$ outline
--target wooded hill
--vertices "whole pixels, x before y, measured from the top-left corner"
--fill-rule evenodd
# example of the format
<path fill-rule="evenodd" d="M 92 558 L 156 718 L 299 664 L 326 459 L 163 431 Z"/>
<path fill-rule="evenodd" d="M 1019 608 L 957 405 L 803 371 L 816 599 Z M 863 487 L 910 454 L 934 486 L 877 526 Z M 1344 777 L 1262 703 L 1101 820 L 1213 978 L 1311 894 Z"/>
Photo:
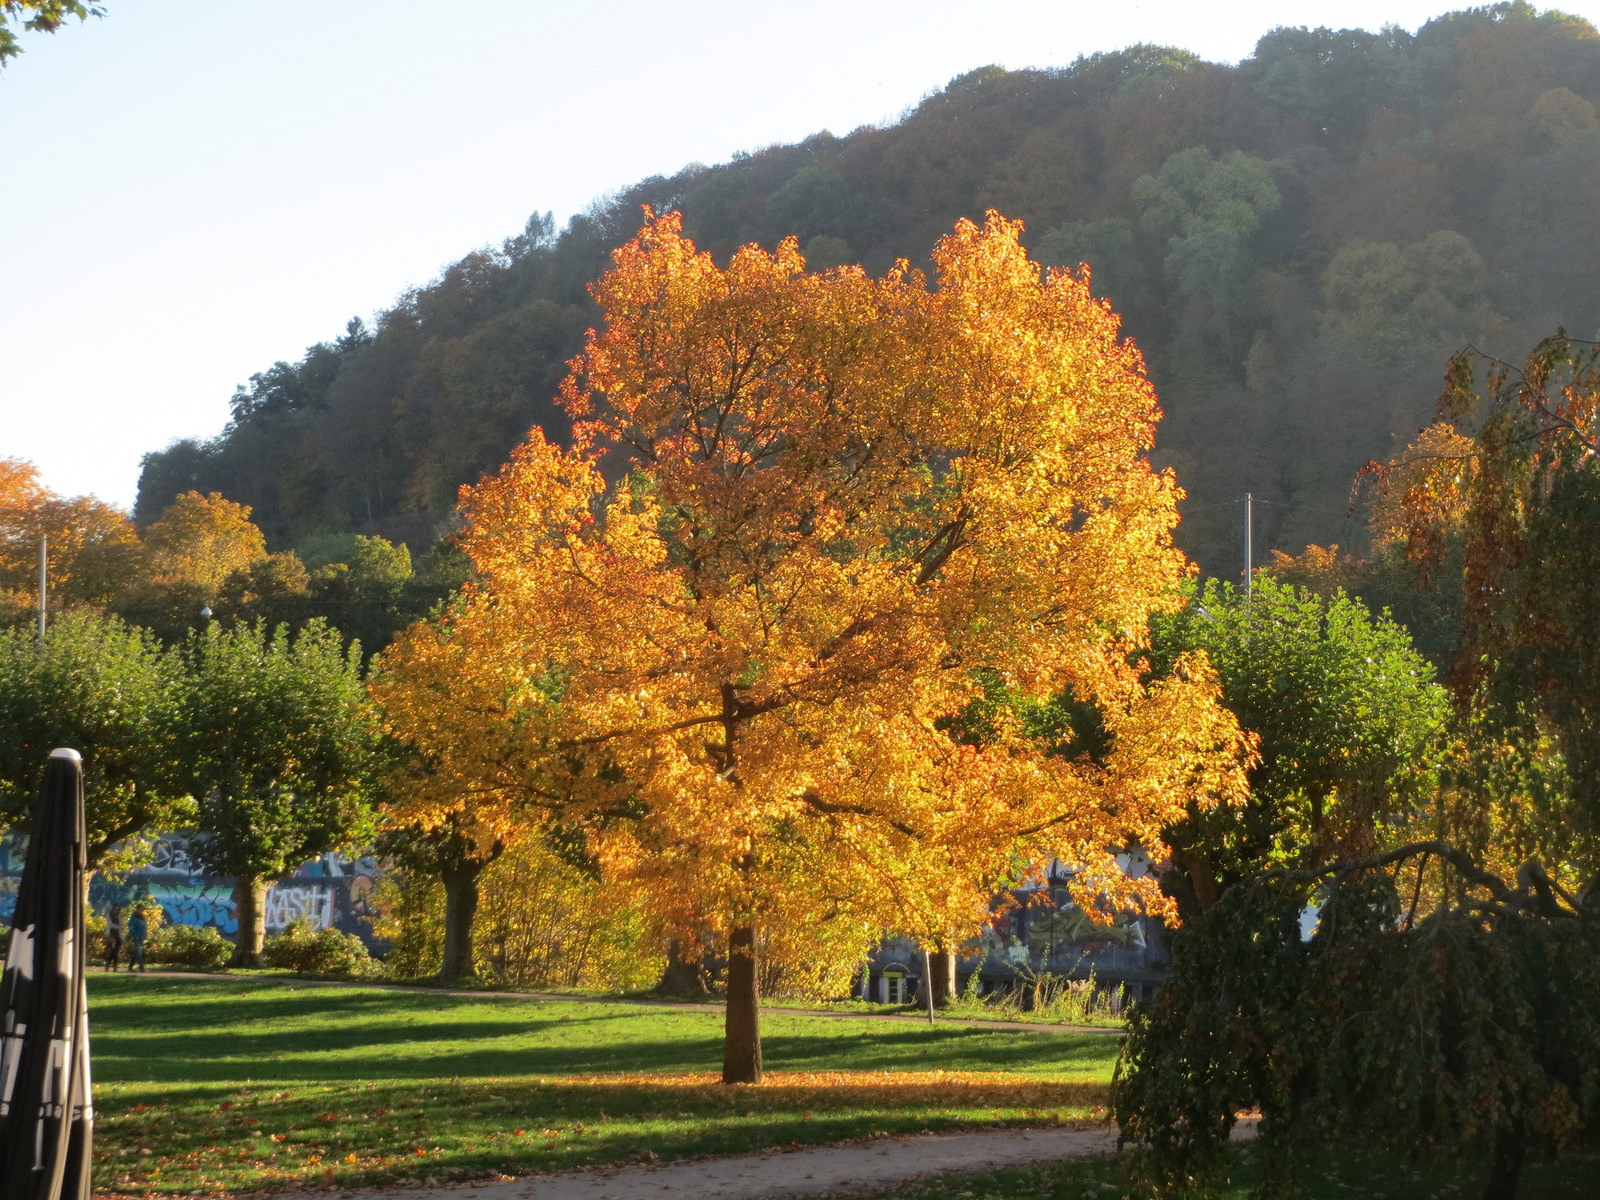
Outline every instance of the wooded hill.
<path fill-rule="evenodd" d="M 988 66 L 959 77 L 887 127 L 816 136 L 642 182 L 593 206 L 558 233 L 544 215 L 499 248 L 475 251 L 377 318 L 254 376 L 232 399 L 232 420 L 215 440 L 180 442 L 146 457 L 135 516 L 149 522 L 178 494 L 194 487 L 249 504 L 275 549 L 324 533 L 361 531 L 425 546 L 449 528 L 458 485 L 496 468 L 532 423 L 566 434 L 553 393 L 596 313 L 584 289 L 640 224 L 640 205 L 682 209 L 688 232 L 720 259 L 741 243 L 797 234 L 814 270 L 856 261 L 879 273 L 901 255 L 919 263 L 957 219 L 993 208 L 1027 221 L 1029 251 L 1049 264 L 1091 263 L 1095 290 L 1109 299 L 1144 352 L 1167 412 L 1157 451 L 1190 492 L 1179 539 L 1209 573 L 1239 572 L 1244 492 L 1269 502 L 1256 510 L 1256 549 L 1361 540 L 1360 520 L 1345 518 L 1353 478 L 1365 460 L 1392 455 L 1430 419 L 1447 356 L 1466 341 L 1513 361 L 1557 325 L 1584 337 L 1600 328 L 1600 37 L 1586 21 L 1515 2 L 1440 16 L 1417 33 L 1274 29 L 1240 65 L 1210 64 L 1184 51 L 1146 45 L 1081 59 L 1066 69 L 1013 71 Z"/>

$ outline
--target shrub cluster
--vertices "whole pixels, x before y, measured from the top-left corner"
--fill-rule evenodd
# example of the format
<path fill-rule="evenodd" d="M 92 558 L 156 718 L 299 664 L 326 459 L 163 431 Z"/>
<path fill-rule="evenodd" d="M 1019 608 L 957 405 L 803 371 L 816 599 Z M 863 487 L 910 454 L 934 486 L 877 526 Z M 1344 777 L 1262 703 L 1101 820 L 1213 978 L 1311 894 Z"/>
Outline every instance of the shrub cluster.
<path fill-rule="evenodd" d="M 152 965 L 159 965 L 214 969 L 226 966 L 234 951 L 234 944 L 224 937 L 215 926 L 208 925 L 199 927 L 171 924 L 160 924 L 151 930 L 146 946 L 146 961 Z"/>
<path fill-rule="evenodd" d="M 264 966 L 317 975 L 373 975 L 380 969 L 359 937 L 330 927 L 319 929 L 302 920 L 291 924 L 282 934 L 265 939 L 261 959 Z"/>

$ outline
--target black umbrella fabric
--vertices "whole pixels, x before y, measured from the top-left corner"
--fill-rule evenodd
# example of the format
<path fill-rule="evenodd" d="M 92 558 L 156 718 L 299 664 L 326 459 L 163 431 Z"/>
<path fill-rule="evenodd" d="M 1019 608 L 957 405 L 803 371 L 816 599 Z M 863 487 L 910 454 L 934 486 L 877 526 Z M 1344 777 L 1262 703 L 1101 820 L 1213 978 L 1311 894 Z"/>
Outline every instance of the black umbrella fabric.
<path fill-rule="evenodd" d="M 0 979 L 0 1196 L 7 1200 L 89 1200 L 92 1115 L 84 955 L 85 829 L 81 758 L 74 749 L 57 749 L 50 754 L 21 880 L 4 974 Z"/>

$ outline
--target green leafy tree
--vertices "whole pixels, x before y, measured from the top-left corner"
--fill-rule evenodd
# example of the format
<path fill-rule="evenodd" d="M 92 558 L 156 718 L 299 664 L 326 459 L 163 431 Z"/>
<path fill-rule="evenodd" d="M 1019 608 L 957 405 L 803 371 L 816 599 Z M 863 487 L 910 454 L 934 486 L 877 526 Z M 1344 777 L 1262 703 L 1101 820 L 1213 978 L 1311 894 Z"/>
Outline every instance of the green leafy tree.
<path fill-rule="evenodd" d="M 1281 207 L 1281 196 L 1266 162 L 1238 150 L 1217 158 L 1206 147 L 1194 147 L 1171 155 L 1156 175 L 1142 177 L 1134 184 L 1133 195 L 1143 226 L 1169 235 L 1166 268 L 1183 293 L 1237 296 L 1248 272 L 1248 239 L 1260 228 L 1264 219 Z"/>
<path fill-rule="evenodd" d="M 74 610 L 56 618 L 42 642 L 31 628 L 0 629 L 0 802 L 6 821 L 25 829 L 51 749 L 68 746 L 83 753 L 90 864 L 100 862 L 114 847 L 144 831 L 186 826 L 193 813 L 176 753 L 180 679 L 177 662 L 146 632 L 115 619 Z"/>
<path fill-rule="evenodd" d="M 1409 813 L 1431 796 L 1449 713 L 1448 698 L 1404 629 L 1339 591 L 1328 597 L 1258 576 L 1249 595 L 1213 579 L 1180 614 L 1153 621 L 1156 670 L 1183 652 L 1205 650 L 1219 674 L 1225 703 L 1260 742 L 1245 806 L 1193 813 L 1168 835 L 1187 899 L 1211 909 L 1229 885 L 1271 863 L 1305 866 L 1332 857 L 1371 852 L 1389 820 Z"/>
<path fill-rule="evenodd" d="M 264 934 L 264 902 L 271 881 L 311 856 L 363 843 L 372 833 L 371 784 L 376 767 L 378 742 L 361 679 L 359 645 L 346 649 L 336 630 L 314 620 L 292 636 L 284 626 L 271 632 L 262 624 L 241 624 L 226 630 L 214 625 L 191 636 L 182 649 L 187 671 L 181 752 L 198 808 L 196 856 L 210 871 L 235 877 L 239 927 L 235 963 L 258 966 Z"/>

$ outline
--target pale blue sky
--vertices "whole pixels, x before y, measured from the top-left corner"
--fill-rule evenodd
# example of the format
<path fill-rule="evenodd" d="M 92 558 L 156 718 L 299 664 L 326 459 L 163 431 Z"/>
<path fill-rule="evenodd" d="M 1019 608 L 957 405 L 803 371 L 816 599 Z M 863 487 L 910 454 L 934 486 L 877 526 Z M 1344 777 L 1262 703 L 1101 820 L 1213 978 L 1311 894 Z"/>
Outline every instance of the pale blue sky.
<path fill-rule="evenodd" d="M 106 0 L 108 17 L 49 36 L 25 35 L 25 53 L 0 74 L 0 455 L 33 459 L 54 489 L 131 505 L 141 455 L 178 437 L 217 433 L 235 383 L 382 308 L 468 251 L 517 232 L 534 209 L 554 209 L 559 223 L 601 194 L 693 161 L 722 162 L 735 151 L 888 120 L 959 73 L 993 62 L 1012 67 L 1065 65 L 1081 55 L 1147 41 L 1183 46 L 1217 61 L 1238 61 L 1276 24 L 1413 28 L 1450 7 L 1444 0 L 1035 2 L 990 6 L 941 0 L 837 0 L 787 5 L 688 0 L 672 5 L 616 0 L 480 0 L 472 5 L 402 0 Z M 1600 20 L 1600 0 L 1580 0 L 1559 7 Z"/>

